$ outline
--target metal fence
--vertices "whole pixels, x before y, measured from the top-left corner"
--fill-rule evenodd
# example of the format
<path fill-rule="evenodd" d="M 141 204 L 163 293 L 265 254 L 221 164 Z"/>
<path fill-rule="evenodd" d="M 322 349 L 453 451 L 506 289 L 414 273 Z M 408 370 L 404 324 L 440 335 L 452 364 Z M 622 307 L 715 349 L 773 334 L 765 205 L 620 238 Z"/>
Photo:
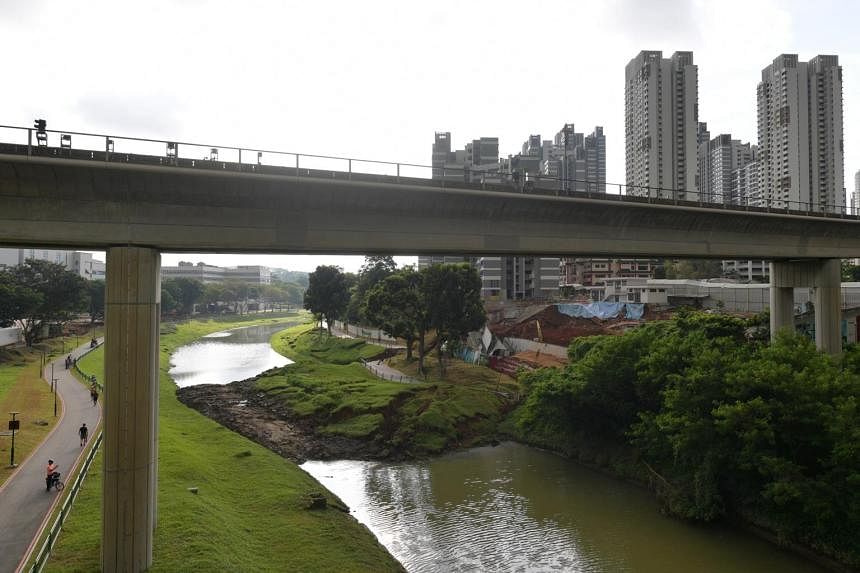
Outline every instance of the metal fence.
<path fill-rule="evenodd" d="M 76 358 L 73 364 L 72 369 L 80 375 L 87 382 L 96 386 L 100 392 L 104 391 L 103 383 L 98 381 L 96 376 L 93 374 L 89 374 L 80 369 L 77 363 L 77 361 L 99 347 L 103 345 L 104 341 L 98 343 L 94 346 L 92 346 Z"/>
<path fill-rule="evenodd" d="M 575 179 L 519 169 L 505 171 L 494 166 L 490 169 L 417 164 L 197 143 L 0 125 L 0 154 L 49 157 L 64 159 L 176 167 L 300 177 L 315 177 L 384 183 L 400 183 L 447 188 L 463 188 L 616 201 L 769 213 L 783 213 L 791 215 L 859 219 L 858 214 L 849 212 L 847 205 L 830 204 L 815 200 L 795 201 L 765 197 L 748 199 L 720 194 L 703 195 L 693 190 L 622 184 L 604 181 Z"/>
<path fill-rule="evenodd" d="M 99 432 L 96 439 L 74 481 L 74 482 L 61 507 L 58 515 L 49 529 L 47 536 L 36 556 L 33 564 L 29 571 L 32 573 L 37 573 L 41 572 L 47 561 L 64 523 L 69 513 L 83 482 L 87 475 L 90 467 L 102 441 L 102 432 Z"/>
<path fill-rule="evenodd" d="M 360 359 L 363 365 L 376 376 L 382 379 L 395 382 L 404 383 L 420 383 L 423 381 L 404 374 L 396 374 L 380 367 L 374 362 L 370 362 L 364 359 Z"/>

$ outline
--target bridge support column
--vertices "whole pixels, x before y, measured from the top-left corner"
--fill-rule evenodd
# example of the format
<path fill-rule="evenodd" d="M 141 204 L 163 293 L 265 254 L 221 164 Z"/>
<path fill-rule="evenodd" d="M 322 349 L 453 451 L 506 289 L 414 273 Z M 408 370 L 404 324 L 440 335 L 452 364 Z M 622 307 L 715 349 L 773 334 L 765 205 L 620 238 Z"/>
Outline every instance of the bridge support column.
<path fill-rule="evenodd" d="M 790 262 L 784 261 L 772 262 L 770 268 L 771 285 L 770 294 L 770 312 L 771 340 L 775 338 L 777 331 L 787 327 L 794 329 L 793 292 L 794 288 L 812 288 L 815 317 L 816 345 L 819 350 L 832 354 L 841 354 L 841 275 L 839 259 L 823 259 L 819 260 Z"/>
<path fill-rule="evenodd" d="M 817 270 L 813 300 L 815 317 L 816 345 L 818 349 L 833 355 L 839 355 L 842 350 L 841 323 L 841 261 L 837 259 L 822 260 Z"/>
<path fill-rule="evenodd" d="M 160 288 L 160 253 L 153 249 L 133 247 L 112 247 L 107 250 L 104 419 L 104 443 L 102 553 L 102 572 L 135 572 L 144 571 L 152 565 L 152 544 L 156 505 Z"/>

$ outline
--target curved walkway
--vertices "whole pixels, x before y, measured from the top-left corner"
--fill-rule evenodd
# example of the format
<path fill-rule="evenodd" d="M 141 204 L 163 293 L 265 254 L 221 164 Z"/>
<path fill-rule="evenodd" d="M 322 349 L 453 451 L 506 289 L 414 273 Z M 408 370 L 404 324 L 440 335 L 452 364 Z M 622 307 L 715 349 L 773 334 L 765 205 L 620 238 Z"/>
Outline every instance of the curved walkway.
<path fill-rule="evenodd" d="M 78 429 L 84 421 L 90 430 L 90 438 L 94 437 L 101 418 L 101 405 L 92 405 L 89 389 L 75 379 L 70 370 L 64 368 L 65 354 L 53 361 L 58 394 L 63 403 L 63 413 L 57 425 L 0 489 L 0 573 L 16 571 L 40 532 L 60 494 L 54 490 L 46 493 L 45 482 L 45 467 L 49 458 L 57 462 L 63 482 L 79 463 L 83 450 L 79 445 Z M 89 348 L 88 344 L 77 349 L 71 354 L 76 357 L 85 353 Z M 50 362 L 43 372 L 43 379 L 50 379 L 51 367 Z M 28 422 L 26 412 L 22 412 L 23 428 Z"/>

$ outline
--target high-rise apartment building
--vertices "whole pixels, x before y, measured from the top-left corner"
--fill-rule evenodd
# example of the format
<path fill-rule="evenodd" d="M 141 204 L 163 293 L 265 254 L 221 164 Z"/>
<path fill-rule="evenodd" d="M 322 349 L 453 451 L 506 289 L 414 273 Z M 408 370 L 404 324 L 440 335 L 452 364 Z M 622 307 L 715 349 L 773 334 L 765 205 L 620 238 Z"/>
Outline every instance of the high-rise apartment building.
<path fill-rule="evenodd" d="M 763 70 L 757 92 L 758 102 L 759 175 L 761 199 L 773 206 L 838 212 L 846 207 L 843 173 L 843 127 L 842 70 L 836 55 L 820 55 L 807 62 L 800 62 L 796 54 L 782 54 Z"/>
<path fill-rule="evenodd" d="M 670 59 L 663 59 L 661 51 L 642 51 L 627 64 L 625 71 L 625 132 L 627 193 L 633 195 L 697 200 L 698 104 L 698 71 L 691 51 L 675 52 Z"/>
<path fill-rule="evenodd" d="M 759 183 L 758 161 L 751 161 L 743 165 L 732 171 L 732 192 L 734 197 L 739 201 L 735 204 L 760 207 L 765 205 L 761 198 Z"/>
<path fill-rule="evenodd" d="M 742 204 L 737 186 L 733 183 L 733 172 L 739 168 L 745 166 L 754 160 L 755 154 L 755 147 L 731 138 L 731 134 L 721 134 L 706 142 L 699 144 L 699 194 L 702 201 L 708 203 L 730 204 L 737 205 Z"/>
<path fill-rule="evenodd" d="M 654 278 L 655 271 L 660 264 L 659 259 L 627 258 L 615 259 L 595 258 L 566 257 L 562 259 L 560 272 L 562 285 L 569 287 L 577 285 L 590 286 L 596 286 L 602 284 L 606 279 L 615 278 Z"/>
<path fill-rule="evenodd" d="M 542 140 L 540 134 L 532 135 L 522 144 L 521 152 L 503 160 L 503 170 L 515 174 L 516 180 L 526 186 L 563 191 L 605 193 L 606 187 L 606 141 L 602 126 L 596 126 L 593 132 L 587 136 L 575 131 L 574 124 L 568 123 L 558 132 L 553 140 Z"/>
<path fill-rule="evenodd" d="M 855 180 L 854 189 L 851 196 L 850 206 L 852 215 L 860 215 L 860 169 L 855 174 Z"/>
<path fill-rule="evenodd" d="M 452 151 L 451 136 L 450 132 L 436 132 L 432 152 L 432 179 L 443 179 L 455 181 L 477 182 L 488 175 L 498 178 L 499 166 L 499 142 L 498 138 L 483 137 L 466 144 L 465 149 Z"/>
<path fill-rule="evenodd" d="M 507 257 L 478 257 L 476 264 L 482 283 L 481 294 L 483 298 L 516 300 L 531 299 L 548 299 L 556 297 L 559 291 L 559 257 L 535 257 L 509 256 Z"/>
<path fill-rule="evenodd" d="M 576 132 L 574 124 L 568 123 L 556 134 L 554 141 L 544 141 L 540 166 L 540 173 L 547 178 L 540 182 L 540 186 L 565 191 L 599 193 L 606 193 L 606 142 L 602 126 L 596 126 L 593 132 L 587 136 Z"/>

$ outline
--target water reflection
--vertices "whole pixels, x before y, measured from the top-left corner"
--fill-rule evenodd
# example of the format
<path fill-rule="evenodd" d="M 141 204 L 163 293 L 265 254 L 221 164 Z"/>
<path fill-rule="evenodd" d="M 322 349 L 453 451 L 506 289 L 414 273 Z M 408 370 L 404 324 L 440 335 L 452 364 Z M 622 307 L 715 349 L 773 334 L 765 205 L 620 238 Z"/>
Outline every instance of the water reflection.
<path fill-rule="evenodd" d="M 269 340 L 273 334 L 287 327 L 292 323 L 280 323 L 248 327 L 210 334 L 191 344 L 179 348 L 171 357 L 171 368 L 169 373 L 179 387 L 201 384 L 226 384 L 234 381 L 246 379 L 274 367 L 284 366 L 293 362 L 274 351 L 269 344 Z"/>
<path fill-rule="evenodd" d="M 589 470 L 546 452 L 511 443 L 494 448 L 479 448 L 431 460 L 406 463 L 388 463 L 357 461 L 309 462 L 301 466 L 348 504 L 356 518 L 369 527 L 396 558 L 411 572 L 475 572 L 482 571 L 665 572 L 670 571 L 749 572 L 809 572 L 821 569 L 749 535 L 725 528 L 696 527 L 660 515 L 650 493 Z"/>

